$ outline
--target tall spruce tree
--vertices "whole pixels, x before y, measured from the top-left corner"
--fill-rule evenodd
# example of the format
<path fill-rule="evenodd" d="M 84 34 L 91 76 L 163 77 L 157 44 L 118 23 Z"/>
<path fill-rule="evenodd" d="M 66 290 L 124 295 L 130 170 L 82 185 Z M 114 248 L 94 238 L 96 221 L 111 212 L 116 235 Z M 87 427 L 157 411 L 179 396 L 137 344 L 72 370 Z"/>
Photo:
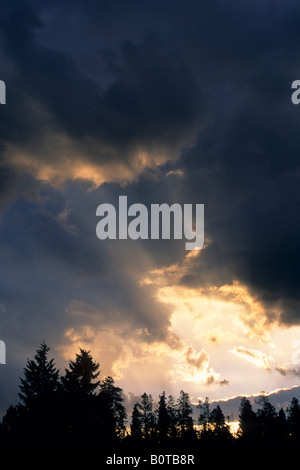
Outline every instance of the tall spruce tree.
<path fill-rule="evenodd" d="M 224 435 L 227 432 L 229 432 L 229 428 L 227 424 L 226 425 L 225 417 L 221 408 L 219 404 L 211 411 L 210 418 L 210 422 L 213 428 L 213 431 L 215 435 L 220 435 L 220 434 Z"/>
<path fill-rule="evenodd" d="M 258 425 L 259 432 L 262 437 L 268 440 L 274 439 L 277 429 L 278 418 L 275 407 L 270 401 L 269 397 L 263 392 L 257 400 L 257 404 L 260 406 L 257 411 Z"/>
<path fill-rule="evenodd" d="M 165 439 L 167 436 L 169 432 L 170 428 L 170 418 L 167 407 L 167 405 L 166 396 L 165 391 L 159 396 L 158 412 L 157 429 L 160 439 Z"/>
<path fill-rule="evenodd" d="M 147 395 L 149 394 L 144 393 L 141 397 L 142 398 L 142 402 L 141 407 L 143 415 L 142 421 L 143 425 L 143 430 L 144 438 L 147 439 L 153 437 L 155 426 L 155 419 L 153 411 L 153 399 L 151 394 Z"/>
<path fill-rule="evenodd" d="M 89 351 L 80 348 L 80 353 L 76 355 L 76 361 L 69 361 L 69 369 L 65 369 L 65 376 L 61 378 L 63 387 L 65 391 L 71 393 L 84 396 L 93 395 L 100 382 L 96 380 L 100 374 L 99 367 L 100 367 L 99 363 L 95 362 L 94 361 Z"/>
<path fill-rule="evenodd" d="M 189 431 L 193 431 L 193 419 L 192 417 L 193 411 L 190 403 L 189 394 L 181 390 L 177 405 L 178 407 L 178 423 L 180 430 L 180 432 L 181 436 L 182 436 Z"/>
<path fill-rule="evenodd" d="M 208 397 L 204 400 L 205 401 L 199 400 L 197 407 L 200 410 L 198 419 L 198 423 L 201 427 L 201 431 L 205 433 L 206 432 L 208 431 L 210 419 L 210 405 Z"/>
<path fill-rule="evenodd" d="M 124 437 L 126 429 L 126 422 L 127 414 L 124 405 L 124 398 L 122 394 L 123 390 L 115 385 L 114 379 L 108 375 L 100 385 L 100 391 L 98 397 L 98 402 L 100 406 L 100 410 L 102 426 L 107 435 L 109 435 L 113 438 L 120 438 Z"/>
<path fill-rule="evenodd" d="M 257 430 L 258 422 L 256 414 L 252 409 L 252 405 L 249 399 L 243 396 L 241 399 L 239 411 L 239 433 L 241 437 L 248 439 L 254 439 L 257 435 Z"/>
<path fill-rule="evenodd" d="M 171 438 L 176 438 L 178 435 L 178 411 L 176 407 L 175 398 L 171 395 L 169 395 L 167 401 L 167 409 L 169 417 L 170 423 L 170 429 L 169 433 Z"/>
<path fill-rule="evenodd" d="M 289 432 L 291 436 L 291 437 L 299 439 L 300 435 L 300 405 L 298 399 L 295 397 L 293 397 L 290 404 L 287 409 L 287 421 Z"/>
<path fill-rule="evenodd" d="M 48 353 L 50 349 L 43 341 L 37 350 L 33 360 L 27 360 L 27 365 L 24 369 L 24 378 L 20 378 L 20 391 L 19 396 L 25 407 L 29 411 L 40 412 L 42 408 L 47 408 L 53 401 L 58 388 L 59 380 L 59 371 L 55 368 L 54 359 L 48 360 Z"/>
<path fill-rule="evenodd" d="M 58 413 L 58 401 L 59 373 L 54 364 L 54 360 L 48 358 L 49 347 L 43 342 L 37 350 L 33 360 L 27 360 L 27 365 L 24 369 L 24 378 L 20 378 L 20 391 L 19 396 L 22 402 L 16 407 L 17 415 L 17 419 L 14 423 L 15 432 L 11 433 L 19 440 L 19 445 L 26 450 L 41 449 L 46 449 L 49 444 L 49 439 L 54 444 L 56 432 L 56 425 Z"/>
<path fill-rule="evenodd" d="M 65 374 L 61 379 L 62 386 L 60 403 L 61 405 L 61 415 L 62 431 L 65 437 L 68 441 L 68 445 L 75 448 L 79 446 L 83 449 L 89 448 L 95 437 L 95 428 L 97 424 L 95 421 L 98 416 L 97 398 L 96 391 L 100 383 L 97 379 L 100 373 L 98 363 L 94 361 L 89 351 L 80 348 L 80 353 L 76 355 L 75 361 L 69 361 L 69 369 L 65 369 Z"/>
<path fill-rule="evenodd" d="M 131 431 L 131 436 L 136 439 L 142 439 L 143 435 L 143 414 L 141 410 L 141 406 L 139 403 L 135 403 L 133 407 L 133 409 L 131 417 L 131 427 L 130 425 Z"/>

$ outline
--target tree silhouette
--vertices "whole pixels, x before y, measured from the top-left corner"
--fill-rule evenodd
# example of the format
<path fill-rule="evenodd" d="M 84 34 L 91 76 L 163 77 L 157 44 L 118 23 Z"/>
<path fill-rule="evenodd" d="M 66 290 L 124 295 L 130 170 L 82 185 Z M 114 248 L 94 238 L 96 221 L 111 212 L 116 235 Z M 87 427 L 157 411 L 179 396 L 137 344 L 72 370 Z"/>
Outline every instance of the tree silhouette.
<path fill-rule="evenodd" d="M 170 418 L 169 413 L 167 407 L 167 403 L 165 391 L 159 396 L 158 413 L 157 429 L 160 439 L 162 440 L 166 438 L 169 432 L 170 426 Z"/>
<path fill-rule="evenodd" d="M 65 368 L 65 375 L 61 377 L 60 410 L 61 433 L 68 440 L 69 446 L 75 447 L 87 448 L 93 442 L 95 435 L 95 429 L 99 423 L 99 412 L 96 401 L 96 390 L 101 382 L 97 379 L 100 373 L 98 363 L 94 361 L 89 351 L 80 348 L 80 353 L 76 355 L 75 361 L 69 361 L 69 368 Z"/>
<path fill-rule="evenodd" d="M 20 379 L 20 387 L 19 397 L 21 401 L 17 406 L 9 408 L 3 420 L 6 427 L 10 429 L 12 435 L 17 441 L 22 435 L 22 442 L 21 447 L 30 449 L 39 448 L 44 448 L 47 444 L 48 439 L 52 439 L 55 434 L 55 430 L 57 415 L 57 405 L 59 381 L 59 373 L 54 364 L 54 359 L 48 359 L 49 348 L 43 341 L 36 352 L 33 359 L 27 360 L 27 364 L 24 370 L 24 377 Z"/>
<path fill-rule="evenodd" d="M 250 400 L 246 397 L 242 397 L 239 410 L 240 411 L 239 418 L 239 427 L 241 438 L 253 440 L 257 435 L 257 429 L 258 423 L 256 414 L 253 410 Z"/>
<path fill-rule="evenodd" d="M 136 439 L 141 439 L 143 435 L 143 415 L 141 410 L 141 406 L 139 403 L 135 403 L 133 407 L 133 409 L 131 419 L 131 436 Z"/>
<path fill-rule="evenodd" d="M 174 398 L 172 395 L 169 395 L 167 401 L 167 410 L 169 418 L 170 423 L 169 426 L 170 427 L 169 434 L 171 438 L 175 439 L 178 435 L 178 414 Z"/>
<path fill-rule="evenodd" d="M 54 395 L 57 392 L 59 381 L 58 382 L 59 372 L 54 365 L 54 359 L 48 360 L 49 347 L 43 342 L 37 350 L 33 360 L 27 360 L 27 365 L 24 369 L 24 374 L 25 378 L 20 378 L 20 388 L 21 392 L 18 394 L 21 400 L 28 411 L 40 412 L 47 402 L 52 402 Z"/>
<path fill-rule="evenodd" d="M 142 414 L 142 418 L 143 434 L 146 440 L 153 436 L 154 431 L 155 427 L 155 420 L 153 410 L 153 399 L 151 394 L 148 395 L 145 393 L 141 396 L 142 400 L 141 406 Z"/>
<path fill-rule="evenodd" d="M 229 427 L 226 423 L 225 417 L 221 409 L 220 405 L 218 405 L 211 411 L 210 418 L 210 424 L 212 425 L 212 429 L 213 437 L 223 441 L 223 442 L 232 438 L 232 436 L 230 432 Z"/>
<path fill-rule="evenodd" d="M 205 433 L 208 429 L 210 421 L 210 409 L 209 400 L 207 396 L 205 400 L 203 403 L 200 399 L 197 406 L 197 407 L 200 411 L 198 419 L 198 424 L 202 427 L 202 431 Z"/>
<path fill-rule="evenodd" d="M 211 412 L 209 422 L 213 425 L 214 431 L 216 431 L 218 432 L 227 425 L 226 424 L 225 417 L 219 405 L 217 405 Z"/>
<path fill-rule="evenodd" d="M 65 391 L 71 393 L 84 396 L 91 395 L 93 394 L 95 390 L 99 385 L 101 381 L 95 381 L 98 377 L 100 373 L 99 368 L 99 364 L 93 361 L 90 351 L 87 351 L 80 348 L 80 353 L 75 355 L 77 360 L 69 362 L 69 369 L 65 369 L 65 376 L 61 380 Z"/>
<path fill-rule="evenodd" d="M 125 435 L 127 414 L 124 405 L 123 406 L 124 399 L 122 395 L 122 389 L 114 385 L 114 379 L 109 376 L 100 384 L 100 391 L 98 397 L 98 401 L 100 406 L 101 420 L 102 427 L 106 435 L 112 437 L 121 438 Z"/>
<path fill-rule="evenodd" d="M 4 442 L 7 449 L 10 449 L 11 445 L 11 442 L 19 442 L 21 437 L 24 430 L 24 426 L 21 426 L 20 410 L 19 406 L 10 405 L 7 410 L 3 417 L 2 422 L 0 428 L 0 445 Z"/>
<path fill-rule="evenodd" d="M 193 419 L 192 417 L 193 411 L 190 403 L 189 394 L 182 390 L 181 389 L 180 394 L 178 401 L 178 423 L 180 430 L 180 435 L 183 436 L 186 432 L 194 430 L 193 429 Z"/>
<path fill-rule="evenodd" d="M 48 358 L 49 348 L 43 341 L 37 350 L 32 360 L 28 360 L 24 372 L 24 377 L 20 378 L 19 404 L 9 406 L 0 424 L 0 450 L 88 450 L 95 449 L 106 454 L 113 452 L 134 455 L 138 444 L 141 455 L 145 452 L 162 453 L 167 450 L 173 454 L 181 449 L 194 454 L 198 449 L 209 450 L 282 449 L 297 450 L 300 437 L 300 405 L 298 399 L 294 397 L 285 412 L 282 407 L 278 413 L 266 394 L 262 393 L 257 402 L 258 408 L 256 414 L 248 398 L 242 397 L 239 409 L 239 433 L 233 437 L 219 404 L 211 412 L 208 398 L 198 404 L 199 413 L 198 422 L 202 429 L 197 435 L 194 430 L 193 411 L 188 394 L 182 390 L 177 400 L 171 395 L 167 398 L 164 390 L 159 396 L 158 404 L 153 409 L 153 397 L 145 392 L 141 397 L 141 403 L 135 403 L 131 415 L 130 434 L 126 433 L 126 414 L 122 389 L 116 386 L 113 378 L 109 376 L 102 381 L 98 380 L 99 374 L 99 364 L 93 360 L 90 352 L 82 349 L 69 364 L 64 376 L 60 378 L 53 359 Z"/>
<path fill-rule="evenodd" d="M 272 440 L 276 437 L 278 418 L 275 407 L 271 403 L 268 396 L 263 392 L 257 400 L 257 404 L 261 407 L 257 411 L 258 425 L 258 429 L 261 436 L 262 437 L 268 440 Z"/>
<path fill-rule="evenodd" d="M 300 435 L 300 407 L 299 402 L 297 398 L 293 397 L 290 404 L 287 409 L 287 422 L 289 431 L 291 435 L 294 439 L 299 439 Z"/>
<path fill-rule="evenodd" d="M 281 407 L 278 413 L 277 433 L 278 434 L 277 439 L 281 441 L 286 439 L 288 435 L 288 425 L 286 416 L 284 411 L 282 407 Z"/>

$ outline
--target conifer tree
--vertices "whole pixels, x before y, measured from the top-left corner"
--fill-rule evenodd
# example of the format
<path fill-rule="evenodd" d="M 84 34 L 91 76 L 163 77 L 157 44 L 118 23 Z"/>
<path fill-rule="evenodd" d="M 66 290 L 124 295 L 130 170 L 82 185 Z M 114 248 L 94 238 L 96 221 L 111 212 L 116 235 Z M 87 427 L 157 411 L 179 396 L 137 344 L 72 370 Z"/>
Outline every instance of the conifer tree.
<path fill-rule="evenodd" d="M 69 369 L 65 369 L 65 375 L 61 379 L 62 386 L 60 396 L 62 431 L 69 441 L 69 445 L 75 447 L 79 445 L 83 448 L 88 448 L 95 437 L 95 427 L 97 427 L 98 413 L 96 402 L 96 390 L 100 383 L 97 379 L 100 373 L 98 363 L 94 361 L 89 351 L 80 348 L 80 353 L 76 355 L 75 361 L 69 361 Z"/>
<path fill-rule="evenodd" d="M 182 390 L 181 389 L 180 394 L 178 401 L 178 422 L 180 429 L 181 436 L 187 432 L 193 430 L 193 419 L 192 417 L 193 411 L 190 403 L 189 394 Z"/>
<path fill-rule="evenodd" d="M 122 394 L 122 389 L 116 386 L 115 386 L 113 377 L 108 376 L 100 385 L 100 391 L 98 397 L 100 405 L 100 411 L 102 414 L 103 428 L 114 437 L 120 438 L 125 435 L 127 414 L 124 405 L 124 398 Z"/>
<path fill-rule="evenodd" d="M 56 421 L 58 413 L 58 401 L 59 373 L 54 364 L 54 360 L 48 358 L 49 347 L 43 342 L 37 350 L 33 360 L 27 360 L 27 365 L 24 369 L 24 378 L 20 378 L 20 391 L 19 395 L 21 402 L 16 408 L 16 412 L 13 427 L 15 432 L 19 435 L 20 445 L 28 450 L 37 449 L 43 449 L 47 448 L 48 438 L 54 442 Z M 6 419 L 12 423 L 11 416 Z"/>
<path fill-rule="evenodd" d="M 169 395 L 167 401 L 167 409 L 169 417 L 170 423 L 170 429 L 169 433 L 171 438 L 176 438 L 178 434 L 178 410 L 177 410 L 174 398 L 172 395 Z"/>
<path fill-rule="evenodd" d="M 243 396 L 241 399 L 239 411 L 240 411 L 239 418 L 239 427 L 241 436 L 245 438 L 251 439 L 255 437 L 257 433 L 257 417 L 254 411 L 253 411 L 251 403 L 249 399 Z"/>
<path fill-rule="evenodd" d="M 277 435 L 278 433 L 278 440 L 282 441 L 287 438 L 288 434 L 288 425 L 286 416 L 284 411 L 282 407 L 281 407 L 278 413 L 278 421 L 277 426 L 278 430 Z"/>
<path fill-rule="evenodd" d="M 76 361 L 69 361 L 69 369 L 65 369 L 65 375 L 62 379 L 62 383 L 64 388 L 66 392 L 84 396 L 93 395 L 96 389 L 99 385 L 101 381 L 96 381 L 100 373 L 99 369 L 100 365 L 98 363 L 94 362 L 90 352 L 80 348 L 80 353 L 76 355 Z"/>
<path fill-rule="evenodd" d="M 48 360 L 49 347 L 43 342 L 37 350 L 33 360 L 27 360 L 27 365 L 24 369 L 24 378 L 20 378 L 20 391 L 19 396 L 25 407 L 29 411 L 39 411 L 46 406 L 50 404 L 53 400 L 58 388 L 59 380 L 58 381 L 59 371 L 55 368 L 54 359 Z"/>
<path fill-rule="evenodd" d="M 133 407 L 133 409 L 131 417 L 131 427 L 130 425 L 131 431 L 131 436 L 138 439 L 141 439 L 143 435 L 142 423 L 143 421 L 143 415 L 141 410 L 141 406 L 139 403 L 135 403 Z"/>
<path fill-rule="evenodd" d="M 197 407 L 200 411 L 198 419 L 198 423 L 202 428 L 203 432 L 205 432 L 208 430 L 210 419 L 210 406 L 208 397 L 207 396 L 205 400 L 203 403 L 200 399 L 197 406 Z"/>
<path fill-rule="evenodd" d="M 261 436 L 267 439 L 273 439 L 277 429 L 277 421 L 278 419 L 275 407 L 271 404 L 269 397 L 263 392 L 258 399 L 257 402 L 260 407 L 257 411 L 258 425 Z"/>
<path fill-rule="evenodd" d="M 155 420 L 153 410 L 153 399 L 151 394 L 147 395 L 149 394 L 144 393 L 141 397 L 142 399 L 142 403 L 141 407 L 143 415 L 142 421 L 143 423 L 143 433 L 145 438 L 147 439 L 153 436 L 155 425 Z"/>
<path fill-rule="evenodd" d="M 166 397 L 165 390 L 160 396 L 159 398 L 158 413 L 157 430 L 160 437 L 162 439 L 166 438 L 168 434 L 170 426 L 170 418 L 167 407 Z"/>
<path fill-rule="evenodd" d="M 287 418 L 288 428 L 290 433 L 293 438 L 299 438 L 300 436 L 300 407 L 299 402 L 297 398 L 293 397 L 290 404 L 287 409 Z"/>
<path fill-rule="evenodd" d="M 225 417 L 221 408 L 218 404 L 212 411 L 210 415 L 210 423 L 212 424 L 214 431 L 215 434 L 226 433 L 224 432 L 228 430 L 228 425 L 226 424 Z"/>

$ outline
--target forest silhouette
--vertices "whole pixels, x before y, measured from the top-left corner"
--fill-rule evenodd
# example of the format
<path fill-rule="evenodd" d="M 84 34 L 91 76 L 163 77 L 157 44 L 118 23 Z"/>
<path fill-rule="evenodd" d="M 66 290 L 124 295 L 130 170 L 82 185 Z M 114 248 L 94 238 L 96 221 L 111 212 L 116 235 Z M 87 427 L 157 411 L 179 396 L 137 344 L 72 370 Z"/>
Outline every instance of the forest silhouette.
<path fill-rule="evenodd" d="M 220 406 L 211 404 L 208 398 L 198 403 L 197 408 L 198 415 L 195 420 L 189 395 L 182 390 L 177 399 L 162 392 L 155 407 L 152 395 L 144 393 L 132 407 L 131 414 L 126 412 L 123 390 L 115 385 L 114 379 L 109 376 L 100 381 L 100 365 L 92 359 L 91 352 L 81 348 L 74 361 L 70 361 L 62 377 L 53 360 L 48 358 L 49 348 L 43 341 L 36 352 L 33 359 L 27 361 L 23 376 L 20 380 L 19 403 L 8 407 L 0 425 L 0 450 L 96 450 L 103 455 L 108 455 L 113 452 L 122 455 L 146 454 L 150 452 L 171 453 L 190 453 L 211 450 L 284 449 L 297 451 L 300 441 L 300 404 L 294 397 L 285 409 L 276 410 L 266 394 L 262 393 L 257 399 L 255 412 L 249 399 L 245 397 L 241 398 L 239 410 L 239 426 L 236 433 L 232 433 L 229 418 L 225 417 Z"/>

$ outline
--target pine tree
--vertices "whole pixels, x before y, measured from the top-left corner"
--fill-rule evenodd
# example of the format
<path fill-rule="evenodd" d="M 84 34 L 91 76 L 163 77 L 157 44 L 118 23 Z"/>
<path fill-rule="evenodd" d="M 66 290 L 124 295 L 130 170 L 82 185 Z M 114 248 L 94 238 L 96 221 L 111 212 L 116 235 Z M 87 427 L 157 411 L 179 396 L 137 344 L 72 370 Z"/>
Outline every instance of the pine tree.
<path fill-rule="evenodd" d="M 178 410 L 177 410 L 174 398 L 172 395 L 168 395 L 167 406 L 167 411 L 169 416 L 170 424 L 170 429 L 169 433 L 171 438 L 176 438 L 178 435 Z"/>
<path fill-rule="evenodd" d="M 278 413 L 278 420 L 277 418 L 278 423 L 277 427 L 278 429 L 278 433 L 277 431 L 278 436 L 278 440 L 282 442 L 283 440 L 287 438 L 288 434 L 288 425 L 286 416 L 284 411 L 282 407 L 281 407 Z"/>
<path fill-rule="evenodd" d="M 55 435 L 55 429 L 58 412 L 58 401 L 59 373 L 54 364 L 54 360 L 48 358 L 49 347 L 43 342 L 37 350 L 33 360 L 27 360 L 27 365 L 24 369 L 24 378 L 20 378 L 20 391 L 19 396 L 22 402 L 16 407 L 17 415 L 17 420 L 14 424 L 15 429 L 19 437 L 20 445 L 29 450 L 47 448 L 49 438 L 54 443 Z"/>
<path fill-rule="evenodd" d="M 65 376 L 60 379 L 62 384 L 60 397 L 61 417 L 61 432 L 68 441 L 68 445 L 74 447 L 80 446 L 83 449 L 89 448 L 95 437 L 95 429 L 98 423 L 98 411 L 96 390 L 100 383 L 97 379 L 100 373 L 98 363 L 94 361 L 89 351 L 80 349 L 80 353 L 76 355 L 75 361 L 69 361 L 69 369 L 65 369 Z"/>
<path fill-rule="evenodd" d="M 229 430 L 225 420 L 225 417 L 220 406 L 221 405 L 217 405 L 212 411 L 210 415 L 210 423 L 212 424 L 215 435 L 216 434 L 224 433 Z"/>
<path fill-rule="evenodd" d="M 131 436 L 134 438 L 141 439 L 143 435 L 142 423 L 143 421 L 143 415 L 141 410 L 141 406 L 139 403 L 135 403 L 133 407 L 133 409 L 131 419 Z"/>
<path fill-rule="evenodd" d="M 198 419 L 198 424 L 201 426 L 204 433 L 208 431 L 210 418 L 210 406 L 208 397 L 207 396 L 205 400 L 203 403 L 200 399 L 197 406 L 197 407 L 200 411 Z"/>
<path fill-rule="evenodd" d="M 2 430 L 6 431 L 6 432 L 11 434 L 15 433 L 18 427 L 19 423 L 20 416 L 19 415 L 19 408 L 18 406 L 10 405 L 6 411 L 6 412 L 3 417 L 1 425 Z"/>
<path fill-rule="evenodd" d="M 293 397 L 290 404 L 287 409 L 287 418 L 288 428 L 290 433 L 293 438 L 299 438 L 300 436 L 300 407 L 299 402 L 297 398 Z"/>
<path fill-rule="evenodd" d="M 94 362 L 92 357 L 89 351 L 84 350 L 80 348 L 80 354 L 76 354 L 76 361 L 69 361 L 69 369 L 65 369 L 65 375 L 62 379 L 62 383 L 65 391 L 71 393 L 84 396 L 92 395 L 95 393 L 95 389 L 100 385 L 100 381 L 95 381 L 98 377 L 100 373 L 99 368 L 100 367 L 98 363 Z"/>
<path fill-rule="evenodd" d="M 239 410 L 240 411 L 239 418 L 239 427 L 241 436 L 248 439 L 251 439 L 255 437 L 257 433 L 257 417 L 254 411 L 253 411 L 251 403 L 249 399 L 245 397 L 242 397 Z"/>
<path fill-rule="evenodd" d="M 158 416 L 157 427 L 158 433 L 161 439 L 165 439 L 167 436 L 169 431 L 170 425 L 170 418 L 167 407 L 166 395 L 164 391 L 160 396 L 159 399 L 158 412 Z"/>
<path fill-rule="evenodd" d="M 187 431 L 192 431 L 193 429 L 193 419 L 192 417 L 193 411 L 190 403 L 189 394 L 182 390 L 181 389 L 180 394 L 178 401 L 178 422 L 180 429 L 180 433 L 182 437 Z"/>
<path fill-rule="evenodd" d="M 153 436 L 154 431 L 155 427 L 155 420 L 153 410 L 153 399 L 151 394 L 147 395 L 145 392 L 141 397 L 142 399 L 142 403 L 141 407 L 143 415 L 142 421 L 143 423 L 143 433 L 145 438 L 148 439 Z"/>
<path fill-rule="evenodd" d="M 114 379 L 109 376 L 100 384 L 100 391 L 98 397 L 102 414 L 103 422 L 103 427 L 105 432 L 109 433 L 114 437 L 120 438 L 125 435 L 126 425 L 126 420 L 127 416 L 125 408 L 123 404 L 124 400 L 122 393 L 122 389 L 114 385 Z"/>
<path fill-rule="evenodd" d="M 257 414 L 259 430 L 262 436 L 267 439 L 273 439 L 277 429 L 277 415 L 275 407 L 271 404 L 268 396 L 262 393 L 258 399 L 257 402 L 260 407 L 257 411 Z"/>
<path fill-rule="evenodd" d="M 43 408 L 47 407 L 53 401 L 58 388 L 59 380 L 58 382 L 59 371 L 55 368 L 54 359 L 48 360 L 49 347 L 43 342 L 37 350 L 33 360 L 27 360 L 27 367 L 24 368 L 24 374 L 25 378 L 20 378 L 20 391 L 19 396 L 25 407 L 29 411 L 39 412 Z"/>

